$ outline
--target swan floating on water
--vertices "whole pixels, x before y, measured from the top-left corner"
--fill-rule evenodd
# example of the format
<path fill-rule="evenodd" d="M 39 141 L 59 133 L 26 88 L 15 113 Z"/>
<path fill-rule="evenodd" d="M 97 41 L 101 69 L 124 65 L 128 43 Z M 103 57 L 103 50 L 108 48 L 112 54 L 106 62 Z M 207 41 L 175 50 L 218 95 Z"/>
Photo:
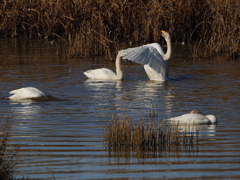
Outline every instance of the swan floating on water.
<path fill-rule="evenodd" d="M 167 45 L 167 51 L 165 54 L 161 46 L 157 43 L 153 43 L 137 47 L 125 49 L 118 52 L 123 59 L 127 59 L 129 60 L 140 64 L 145 66 L 144 67 L 145 71 L 150 80 L 163 82 L 168 80 L 168 74 L 169 70 L 168 65 L 168 60 L 170 59 L 171 55 L 171 41 L 169 33 L 165 31 L 161 31 L 163 36 L 166 41 Z"/>
<path fill-rule="evenodd" d="M 20 100 L 27 99 L 36 98 L 45 97 L 43 98 L 48 97 L 45 94 L 38 89 L 33 87 L 24 87 L 22 88 L 10 91 L 9 94 L 14 94 L 7 98 L 11 100 Z"/>
<path fill-rule="evenodd" d="M 195 124 L 204 125 L 217 124 L 217 118 L 213 115 L 205 115 L 199 111 L 194 110 L 192 111 L 188 114 L 186 114 L 179 116 L 168 119 L 168 121 L 173 123 L 188 124 Z"/>
<path fill-rule="evenodd" d="M 92 70 L 85 71 L 84 73 L 89 79 L 100 80 L 122 80 L 123 78 L 123 72 L 121 68 L 120 56 L 118 55 L 116 59 L 115 66 L 116 64 L 116 73 L 109 69 L 105 68 L 96 69 Z"/>

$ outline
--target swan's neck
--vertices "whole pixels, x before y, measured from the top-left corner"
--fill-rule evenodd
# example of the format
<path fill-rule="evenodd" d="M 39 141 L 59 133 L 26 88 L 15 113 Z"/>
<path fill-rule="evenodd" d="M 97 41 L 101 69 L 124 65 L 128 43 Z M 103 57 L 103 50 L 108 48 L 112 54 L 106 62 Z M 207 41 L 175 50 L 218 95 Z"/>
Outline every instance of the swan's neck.
<path fill-rule="evenodd" d="M 121 67 L 121 63 L 120 58 L 121 60 L 119 53 L 116 58 L 116 63 L 115 61 L 116 69 L 116 74 L 117 74 L 116 78 L 117 80 L 121 80 L 123 77 L 123 73 Z"/>
<path fill-rule="evenodd" d="M 171 40 L 169 36 L 166 40 L 165 38 L 167 45 L 167 50 L 166 54 L 162 55 L 163 59 L 166 61 L 170 59 L 171 55 Z"/>

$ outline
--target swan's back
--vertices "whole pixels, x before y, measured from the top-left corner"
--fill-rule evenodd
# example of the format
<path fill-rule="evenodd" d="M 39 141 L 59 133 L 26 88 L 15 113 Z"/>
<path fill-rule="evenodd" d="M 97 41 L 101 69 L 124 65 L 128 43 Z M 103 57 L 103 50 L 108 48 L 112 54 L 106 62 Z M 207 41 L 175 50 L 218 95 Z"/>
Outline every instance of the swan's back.
<path fill-rule="evenodd" d="M 116 73 L 115 73 L 111 70 L 106 68 L 103 68 L 99 69 L 89 70 L 83 73 L 90 79 L 103 79 L 101 80 L 107 79 L 105 80 L 109 79 L 113 79 L 117 77 Z"/>
<path fill-rule="evenodd" d="M 175 124 L 175 122 L 185 124 L 214 124 L 214 122 L 210 122 L 212 121 L 208 118 L 209 114 L 208 116 L 204 116 L 203 114 L 186 114 L 172 118 L 169 119 L 170 122 L 174 122 Z M 213 117 L 216 117 L 212 115 L 211 115 Z"/>
<path fill-rule="evenodd" d="M 7 99 L 9 99 L 13 100 L 20 99 L 26 99 L 33 98 L 42 97 L 46 97 L 46 95 L 42 92 L 36 88 L 32 87 L 26 87 L 22 88 L 10 91 L 9 94 L 14 94 Z"/>

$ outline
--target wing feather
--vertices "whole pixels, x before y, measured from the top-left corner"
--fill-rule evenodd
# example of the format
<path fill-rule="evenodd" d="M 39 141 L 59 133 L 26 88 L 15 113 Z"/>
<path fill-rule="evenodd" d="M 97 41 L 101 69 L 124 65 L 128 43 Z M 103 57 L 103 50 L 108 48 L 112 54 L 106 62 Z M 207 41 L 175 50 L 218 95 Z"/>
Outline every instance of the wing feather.
<path fill-rule="evenodd" d="M 164 53 L 160 45 L 156 43 L 152 43 L 154 44 L 149 44 L 133 48 L 130 48 L 119 51 L 119 55 L 124 59 L 128 59 L 129 60 L 137 63 L 143 65 L 148 65 L 158 73 L 160 74 L 163 68 L 164 70 L 165 68 L 167 63 L 166 63 L 161 54 L 165 54 Z"/>

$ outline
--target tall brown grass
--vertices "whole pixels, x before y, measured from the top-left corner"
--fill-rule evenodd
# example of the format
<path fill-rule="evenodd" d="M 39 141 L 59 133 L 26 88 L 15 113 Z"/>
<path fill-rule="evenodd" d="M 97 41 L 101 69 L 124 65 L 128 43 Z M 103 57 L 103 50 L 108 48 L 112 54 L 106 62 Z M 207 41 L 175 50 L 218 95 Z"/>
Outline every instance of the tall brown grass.
<path fill-rule="evenodd" d="M 11 119 L 8 117 L 7 117 L 3 119 L 0 125 L 0 179 L 3 180 L 12 180 L 17 179 L 15 169 L 16 162 L 14 159 L 15 155 L 16 157 L 17 150 L 16 148 L 12 150 L 8 148 L 9 139 L 11 135 L 12 129 Z M 22 177 L 21 179 L 23 180 L 27 178 Z"/>
<path fill-rule="evenodd" d="M 198 132 L 189 132 L 186 130 L 182 131 L 178 124 L 173 125 L 169 125 L 164 121 L 157 123 L 150 116 L 145 120 L 141 120 L 134 122 L 126 115 L 121 117 L 113 117 L 109 122 L 104 128 L 105 146 L 108 148 L 109 152 L 124 152 L 126 157 L 129 152 L 138 152 L 138 154 L 146 154 L 143 152 L 160 152 L 160 153 L 173 150 L 178 153 L 180 149 L 188 149 L 198 144 Z"/>
<path fill-rule="evenodd" d="M 240 36 L 240 30 L 239 19 L 240 21 L 239 1 L 223 0 L 191 0 L 187 1 L 171 0 L 162 0 L 158 1 L 148 0 L 116 0 L 112 1 L 106 0 L 8 0 L 10 1 L 0 0 L 0 32 L 1 36 L 10 37 L 30 37 L 51 38 L 55 37 L 69 41 L 69 49 L 66 54 L 70 57 L 96 55 L 104 55 L 111 59 L 115 59 L 116 52 L 120 49 L 128 47 L 128 44 L 122 45 L 121 42 L 132 42 L 138 44 L 159 41 L 160 37 L 160 30 L 164 29 L 171 33 L 173 41 L 197 42 L 206 48 L 204 52 L 198 52 L 198 44 L 192 51 L 192 56 L 207 56 L 227 52 L 230 57 L 238 57 L 240 50 L 239 46 Z"/>
<path fill-rule="evenodd" d="M 10 154 L 7 150 L 7 144 L 10 132 L 11 132 L 11 126 L 8 125 L 7 121 L 6 121 L 2 123 L 1 122 L 0 143 L 0 179 L 5 180 L 15 179 L 14 178 L 14 172 L 13 168 L 15 164 L 14 164 L 12 160 L 14 156 L 14 153 L 10 152 Z"/>

